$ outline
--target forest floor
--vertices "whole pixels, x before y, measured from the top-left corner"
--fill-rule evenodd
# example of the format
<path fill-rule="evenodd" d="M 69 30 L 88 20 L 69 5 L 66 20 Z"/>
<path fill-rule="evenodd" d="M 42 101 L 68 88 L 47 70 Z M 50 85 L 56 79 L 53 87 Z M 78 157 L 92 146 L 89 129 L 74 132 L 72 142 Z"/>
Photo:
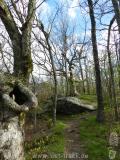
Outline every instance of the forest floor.
<path fill-rule="evenodd" d="M 26 152 L 26 160 L 42 160 L 46 159 L 51 160 L 55 159 L 56 160 L 110 160 L 109 156 L 115 156 L 114 160 L 119 160 L 120 158 L 120 142 L 119 145 L 115 147 L 110 146 L 109 141 L 109 137 L 111 133 L 115 133 L 116 132 L 120 137 L 120 123 L 118 122 L 108 123 L 106 120 L 106 123 L 102 124 L 97 123 L 96 121 L 96 117 L 95 112 L 90 112 L 92 113 L 84 113 L 76 115 L 66 116 L 58 116 L 58 119 L 55 127 L 49 128 L 50 122 L 51 121 L 46 120 L 46 118 L 41 120 L 41 118 L 37 123 L 37 130 L 33 129 L 31 123 L 29 120 L 30 124 L 26 126 L 28 126 L 26 134 L 26 144 L 25 148 Z"/>
<path fill-rule="evenodd" d="M 113 113 L 114 113 L 112 109 L 106 106 L 105 111 L 105 115 L 106 119 L 105 123 L 101 124 L 99 124 L 96 120 L 96 112 L 83 113 L 76 115 L 64 116 L 62 115 L 57 117 L 56 127 L 52 127 L 51 118 L 47 115 L 43 115 L 43 117 L 41 117 L 37 118 L 36 128 L 35 126 L 34 128 L 34 119 L 32 118 L 28 119 L 25 131 L 26 135 L 25 149 L 26 159 L 27 160 L 42 160 L 46 159 L 51 160 L 69 160 L 67 159 L 74 160 L 110 160 L 108 159 L 120 160 L 120 122 L 115 122 L 114 119 Z M 109 141 L 110 137 L 111 134 L 115 134 L 116 133 L 117 134 L 119 141 L 118 145 L 116 140 L 116 146 L 111 146 Z M 84 100 L 89 102 L 90 104 L 95 102 L 91 99 L 95 99 L 94 97 L 90 99 L 90 97 L 84 97 Z"/>
<path fill-rule="evenodd" d="M 36 153 L 37 148 L 39 148 L 34 140 L 35 139 L 43 135 L 44 135 L 44 142 L 45 140 L 45 136 L 50 135 L 51 135 L 51 132 L 54 132 L 52 136 L 48 141 L 49 145 L 48 144 L 47 148 L 43 149 L 42 152 L 46 151 L 45 150 L 50 153 L 50 152 L 55 154 L 57 158 L 54 159 L 60 160 L 58 159 L 65 160 L 71 159 L 69 160 L 81 160 L 88 159 L 88 155 L 84 153 L 84 145 L 82 141 L 80 139 L 80 123 L 79 123 L 82 118 L 83 121 L 86 117 L 86 116 L 78 114 L 79 115 L 62 116 L 58 116 L 59 121 L 58 121 L 56 126 L 54 130 L 51 130 L 48 126 L 48 121 L 45 119 L 41 121 L 41 119 L 37 124 L 37 130 L 34 129 L 33 126 L 29 120 L 29 125 L 27 121 L 26 136 L 27 147 L 29 151 L 30 154 L 30 152 L 34 154 L 35 151 Z M 38 141 L 40 145 L 41 139 L 41 137 Z M 28 158 L 32 156 L 30 155 L 29 155 L 27 159 L 30 159 Z M 36 160 L 39 159 L 43 159 L 41 158 L 37 158 Z M 33 141 L 33 144 L 30 142 Z M 46 142 L 44 143 L 46 146 Z M 31 152 L 32 151 L 34 152 Z"/>
<path fill-rule="evenodd" d="M 74 116 L 72 117 L 67 119 L 67 117 L 64 121 L 65 125 L 66 123 L 65 134 L 65 145 L 64 154 L 66 158 L 67 160 L 67 158 L 72 160 L 76 159 L 77 160 L 77 159 L 82 160 L 87 158 L 88 157 L 84 152 L 83 147 L 84 149 L 84 144 L 81 142 L 80 137 L 80 131 L 79 127 L 80 123 L 79 125 L 80 118 L 82 118 L 82 114 L 81 116 L 79 115 L 75 117 Z"/>

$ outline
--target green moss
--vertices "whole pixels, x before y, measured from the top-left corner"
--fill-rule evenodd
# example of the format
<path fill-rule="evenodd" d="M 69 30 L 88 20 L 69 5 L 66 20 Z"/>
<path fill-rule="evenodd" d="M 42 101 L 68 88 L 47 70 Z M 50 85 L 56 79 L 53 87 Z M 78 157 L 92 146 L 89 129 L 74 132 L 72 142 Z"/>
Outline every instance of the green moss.
<path fill-rule="evenodd" d="M 22 128 L 25 123 L 25 118 L 26 116 L 24 112 L 21 112 L 19 116 L 19 123 Z"/>
<path fill-rule="evenodd" d="M 91 104 L 92 103 L 96 103 L 97 100 L 96 97 L 97 99 L 96 95 L 80 95 L 79 99 L 80 97 L 80 100 L 82 100 L 86 102 Z"/>

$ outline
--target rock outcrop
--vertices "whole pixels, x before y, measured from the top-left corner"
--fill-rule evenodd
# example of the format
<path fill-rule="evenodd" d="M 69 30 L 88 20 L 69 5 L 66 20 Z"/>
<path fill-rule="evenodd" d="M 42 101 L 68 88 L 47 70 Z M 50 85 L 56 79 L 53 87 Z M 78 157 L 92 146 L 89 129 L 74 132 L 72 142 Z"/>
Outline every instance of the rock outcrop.
<path fill-rule="evenodd" d="M 78 98 L 74 97 L 61 97 L 63 98 L 58 98 L 57 105 L 57 113 L 66 114 L 75 114 L 80 113 L 86 111 L 95 111 L 96 109 L 96 107 L 94 106 L 82 103 Z"/>

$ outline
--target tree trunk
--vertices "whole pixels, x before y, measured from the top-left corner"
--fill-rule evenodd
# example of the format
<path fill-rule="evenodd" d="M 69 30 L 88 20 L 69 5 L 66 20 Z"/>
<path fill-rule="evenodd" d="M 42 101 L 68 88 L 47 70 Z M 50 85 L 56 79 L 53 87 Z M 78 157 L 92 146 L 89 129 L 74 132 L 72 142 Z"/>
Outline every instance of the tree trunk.
<path fill-rule="evenodd" d="M 119 5 L 120 1 L 119 3 L 118 0 L 112 0 L 113 8 L 114 8 L 115 16 L 118 26 L 119 33 L 120 35 L 120 3 Z"/>
<path fill-rule="evenodd" d="M 103 77 L 103 81 L 105 78 L 105 82 L 103 82 L 105 87 L 104 86 L 105 90 L 104 93 L 104 97 L 106 97 L 107 98 L 108 96 L 108 104 L 111 108 L 112 106 L 112 96 L 111 85 L 110 76 L 108 74 L 108 70 L 106 70 L 106 55 L 104 58 L 104 70 L 103 68 L 105 77 Z"/>
<path fill-rule="evenodd" d="M 8 33 L 12 43 L 14 58 L 14 73 L 17 77 L 22 78 L 24 82 L 28 82 L 29 80 L 29 76 L 32 71 L 33 67 L 32 65 L 31 50 L 31 37 L 32 23 L 34 18 L 35 10 L 35 0 L 29 0 L 28 9 L 28 14 L 26 18 L 26 21 L 23 25 L 22 23 L 21 33 L 19 30 L 13 18 L 12 14 L 9 9 L 4 0 L 1 0 L 0 3 L 0 17 Z"/>
<path fill-rule="evenodd" d="M 79 58 L 79 63 L 80 71 L 82 82 L 82 88 L 84 95 L 85 93 L 85 87 L 84 82 L 83 71 L 81 63 L 81 60 Z"/>
<path fill-rule="evenodd" d="M 75 94 L 75 87 L 74 83 L 72 70 L 72 66 L 69 64 L 69 70 L 70 74 L 69 81 L 69 96 L 73 96 L 74 98 Z"/>
<path fill-rule="evenodd" d="M 108 36 L 107 45 L 108 59 L 109 64 L 110 76 L 110 81 L 112 93 L 112 99 L 115 112 L 115 119 L 118 120 L 118 106 L 116 98 L 115 86 L 114 77 L 114 73 L 111 60 L 111 53 L 109 47 L 110 39 L 110 35 L 112 24 L 114 23 L 115 17 L 110 21 L 110 23 L 108 31 Z"/>
<path fill-rule="evenodd" d="M 104 105 L 103 101 L 102 88 L 101 80 L 100 71 L 99 61 L 98 54 L 97 42 L 96 37 L 96 23 L 95 19 L 93 6 L 93 2 L 92 0 L 88 0 L 89 10 L 90 17 L 91 21 L 91 32 L 92 40 L 93 50 L 93 54 L 95 69 L 96 85 L 97 101 L 98 105 L 97 114 L 97 121 L 100 122 L 104 122 Z"/>
<path fill-rule="evenodd" d="M 24 151 L 23 147 L 24 141 L 24 133 L 21 122 L 22 122 L 22 119 L 18 119 L 21 118 L 18 116 L 22 113 L 27 112 L 37 106 L 37 100 L 35 96 L 28 88 L 21 84 L 22 83 L 17 82 L 18 80 L 8 75 L 8 76 L 4 74 L 0 74 L 0 84 L 2 84 L 0 87 L 0 157 L 1 155 L 0 159 L 8 160 L 23 160 L 24 158 Z M 6 88 L 7 85 L 7 90 Z M 15 100 L 14 98 L 15 96 Z"/>
<path fill-rule="evenodd" d="M 35 11 L 35 0 L 29 0 L 28 7 L 28 11 L 25 23 L 22 24 L 21 32 L 20 30 L 15 22 L 14 18 L 12 14 L 5 1 L 1 0 L 0 3 L 0 17 L 7 31 L 12 43 L 14 60 L 14 74 L 17 78 L 21 79 L 24 83 L 28 84 L 29 80 L 29 76 L 32 71 L 32 67 L 31 48 L 31 42 L 30 44 L 31 38 L 32 22 L 33 22 Z M 21 128 L 22 121 L 20 121 L 21 118 L 24 119 L 24 118 L 20 116 L 23 111 L 21 109 L 16 115 L 16 111 L 13 110 L 13 112 L 7 110 L 7 114 L 11 115 L 12 113 L 12 118 L 10 115 L 10 118 L 5 118 L 4 121 L 0 121 L 0 155 L 2 159 L 9 160 L 7 159 L 14 160 L 23 160 L 24 158 L 24 151 L 23 147 L 24 139 L 24 131 L 22 127 Z M 24 101 L 26 96 L 31 102 L 26 103 L 30 107 L 37 104 L 33 101 L 33 97 L 31 100 L 30 97 L 31 93 L 29 91 L 29 94 L 27 89 L 24 95 L 20 94 L 24 92 L 24 90 L 20 86 L 19 90 L 20 89 L 17 93 L 17 89 L 16 87 L 12 90 L 14 91 L 13 96 L 14 97 L 15 95 L 15 102 L 16 100 L 16 95 L 19 100 L 18 105 L 20 109 L 21 107 L 21 102 L 20 98 L 24 98 Z M 5 102 L 1 104 L 0 103 L 0 108 L 4 108 L 5 106 L 5 110 L 11 104 L 9 103 L 13 104 L 13 107 L 17 107 L 14 101 L 13 102 L 9 101 L 9 97 L 5 96 L 6 97 L 1 97 L 1 99 L 5 98 Z M 4 114 L 4 111 L 1 111 L 2 114 Z M 28 95 L 26 95 L 26 92 L 28 93 Z M 25 106 L 24 104 L 23 109 Z M 3 128 L 6 127 L 7 125 L 7 128 Z M 7 102 L 8 99 L 8 104 Z"/>
<path fill-rule="evenodd" d="M 66 91 L 65 95 L 68 96 L 69 94 L 69 84 L 68 80 L 69 82 L 68 77 L 67 65 L 66 58 L 65 60 L 65 76 L 66 82 L 65 83 Z"/>
<path fill-rule="evenodd" d="M 67 54 L 67 49 L 68 51 L 67 46 L 67 37 L 65 32 L 63 35 L 63 51 L 62 55 L 63 61 L 63 66 L 65 67 L 63 67 L 65 70 L 65 75 L 66 83 L 65 81 L 66 85 L 65 83 L 66 91 L 65 95 L 68 96 L 69 94 L 69 84 L 68 80 L 69 82 L 68 78 L 68 74 L 67 61 L 67 56 L 66 58 Z M 64 36 L 64 34 L 65 34 L 65 35 Z"/>
<path fill-rule="evenodd" d="M 120 69 L 119 65 L 120 59 L 119 54 L 120 56 L 119 51 L 119 47 L 120 49 L 118 42 L 115 42 L 115 51 L 117 63 L 116 61 L 117 65 L 117 69 L 118 77 L 118 89 L 120 89 L 120 72 L 119 67 Z"/>
<path fill-rule="evenodd" d="M 53 75 L 54 83 L 54 98 L 53 111 L 53 123 L 55 126 L 56 122 L 56 115 L 57 101 L 57 91 L 58 93 L 57 88 L 57 78 L 55 66 L 53 57 L 50 44 L 49 43 L 48 39 L 47 38 L 47 43 L 48 45 L 50 58 L 52 66 Z"/>
<path fill-rule="evenodd" d="M 120 0 L 119 1 L 117 0 L 112 0 L 113 8 L 114 8 L 115 16 L 117 22 L 119 35 L 119 40 L 118 44 L 119 42 L 118 48 L 119 46 L 118 51 L 118 56 L 119 54 L 118 59 L 118 70 L 119 84 L 119 90 L 120 88 Z"/>
<path fill-rule="evenodd" d="M 90 92 L 90 85 L 88 72 L 88 68 L 86 63 L 86 59 L 84 59 L 85 70 L 86 80 L 87 93 L 89 96 Z"/>
<path fill-rule="evenodd" d="M 52 73 L 54 84 L 54 92 L 53 107 L 53 123 L 55 126 L 56 122 L 56 112 L 57 102 L 58 86 L 57 79 L 56 70 L 54 62 L 54 59 L 51 46 L 49 40 L 49 35 L 44 29 L 44 24 L 43 26 L 42 22 L 38 21 L 39 25 L 38 23 L 40 29 L 43 33 L 46 41 L 47 46 L 47 50 L 48 50 L 51 63 L 52 69 Z"/>
<path fill-rule="evenodd" d="M 24 142 L 22 129 L 18 126 L 19 121 L 18 117 L 10 119 L 11 121 L 11 123 L 8 119 L 8 124 L 5 123 L 7 122 L 3 122 L 1 123 L 0 121 L 0 159 L 3 160 L 23 160 L 24 158 L 23 142 Z M 3 148 L 5 149 L 2 149 Z"/>

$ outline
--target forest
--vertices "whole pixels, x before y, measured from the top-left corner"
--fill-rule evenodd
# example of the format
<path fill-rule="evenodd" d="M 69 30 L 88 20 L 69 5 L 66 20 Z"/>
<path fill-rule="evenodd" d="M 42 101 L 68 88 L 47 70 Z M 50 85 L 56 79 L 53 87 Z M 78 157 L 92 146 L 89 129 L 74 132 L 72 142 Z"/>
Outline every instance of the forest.
<path fill-rule="evenodd" d="M 120 160 L 120 0 L 0 0 L 0 160 L 43 160 L 45 159 L 52 160 Z"/>

